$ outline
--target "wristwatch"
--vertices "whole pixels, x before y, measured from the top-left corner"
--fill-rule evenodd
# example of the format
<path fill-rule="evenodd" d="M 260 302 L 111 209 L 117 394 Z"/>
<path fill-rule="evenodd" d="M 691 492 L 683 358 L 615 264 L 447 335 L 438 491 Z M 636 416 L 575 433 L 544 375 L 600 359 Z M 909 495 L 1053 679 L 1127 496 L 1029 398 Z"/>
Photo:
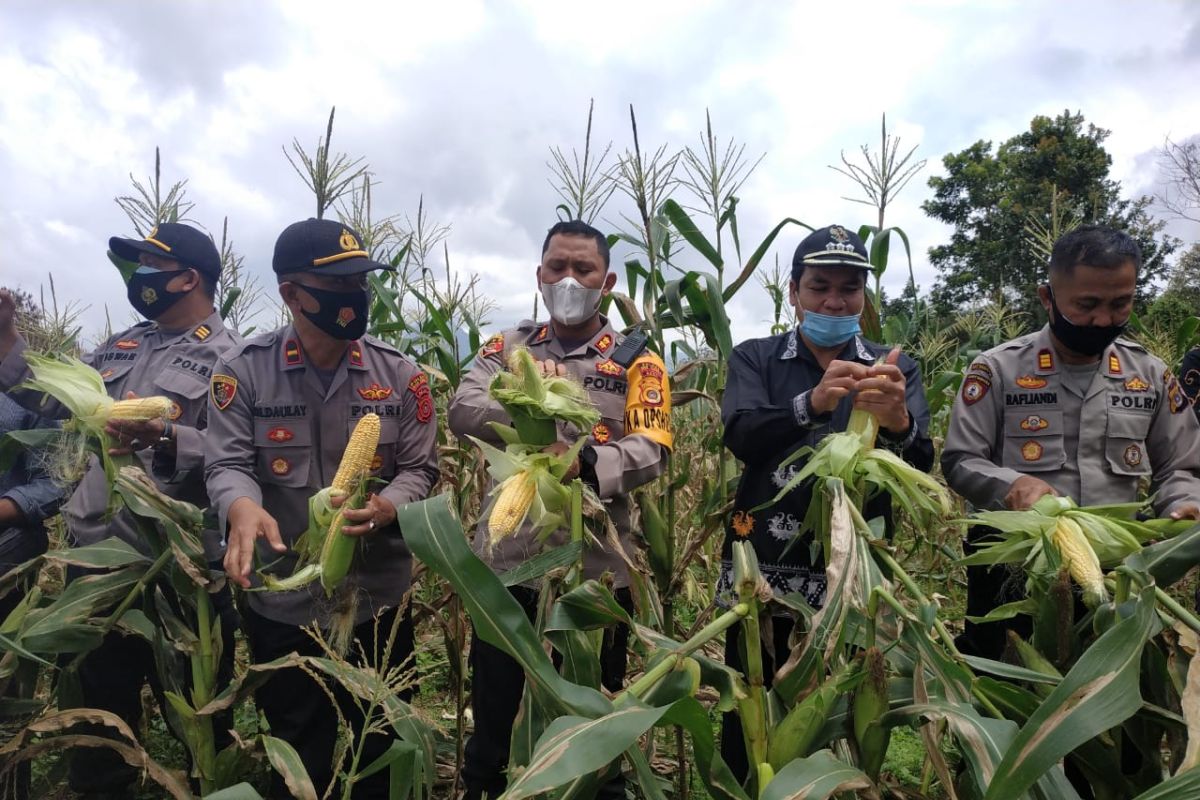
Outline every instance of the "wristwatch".
<path fill-rule="evenodd" d="M 172 446 L 175 441 L 175 424 L 167 420 L 164 424 L 164 428 L 159 438 L 152 444 L 152 449 L 159 450 Z"/>

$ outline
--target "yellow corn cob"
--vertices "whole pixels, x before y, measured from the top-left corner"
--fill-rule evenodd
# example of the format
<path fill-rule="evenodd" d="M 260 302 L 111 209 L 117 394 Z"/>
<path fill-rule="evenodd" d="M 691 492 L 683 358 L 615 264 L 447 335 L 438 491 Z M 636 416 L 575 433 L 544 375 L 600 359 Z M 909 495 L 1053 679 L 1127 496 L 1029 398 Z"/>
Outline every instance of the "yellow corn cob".
<path fill-rule="evenodd" d="M 378 444 L 381 425 L 378 415 L 371 413 L 359 420 L 345 449 L 332 485 L 334 492 L 352 493 L 363 476 L 369 472 Z M 345 523 L 342 511 L 347 508 L 362 508 L 363 491 L 351 495 L 335 515 L 328 530 L 322 546 L 320 561 L 320 580 L 327 594 L 331 594 L 334 588 L 348 573 L 353 557 L 356 542 L 354 538 L 343 535 L 342 530 Z"/>
<path fill-rule="evenodd" d="M 1108 600 L 1103 576 L 1097 556 L 1077 522 L 1064 515 L 1058 518 L 1051 539 L 1070 575 L 1083 589 L 1085 603 L 1091 608 Z"/>
<path fill-rule="evenodd" d="M 489 538 L 494 543 L 514 533 L 527 514 L 536 493 L 536 482 L 527 471 L 522 471 L 508 478 L 498 489 L 498 496 L 490 514 L 488 522 Z"/>
<path fill-rule="evenodd" d="M 114 401 L 108 418 L 118 420 L 131 420 L 144 421 L 165 418 L 171 412 L 172 401 L 165 397 L 159 396 L 136 398 Z"/>
<path fill-rule="evenodd" d="M 870 412 L 860 409 L 853 409 L 850 415 L 846 432 L 857 434 L 862 441 L 864 449 L 869 450 L 875 447 L 879 426 L 878 419 Z M 865 391 L 878 393 L 880 391 L 872 389 Z"/>

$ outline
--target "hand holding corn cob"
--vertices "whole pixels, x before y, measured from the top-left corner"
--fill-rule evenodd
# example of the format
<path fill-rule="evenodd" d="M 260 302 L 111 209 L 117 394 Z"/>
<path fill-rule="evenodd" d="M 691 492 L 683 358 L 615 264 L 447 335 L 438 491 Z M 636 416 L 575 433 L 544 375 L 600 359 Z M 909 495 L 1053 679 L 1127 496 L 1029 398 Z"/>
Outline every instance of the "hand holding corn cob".
<path fill-rule="evenodd" d="M 112 456 L 123 456 L 150 446 L 163 435 L 166 425 L 165 420 L 171 409 L 171 401 L 164 397 L 154 397 L 140 398 L 133 392 L 127 392 L 126 399 L 114 404 L 114 412 L 106 424 L 105 431 L 110 438 L 122 445 L 109 448 L 108 453 Z"/>
<path fill-rule="evenodd" d="M 906 401 L 906 378 L 897 365 L 900 355 L 900 347 L 891 350 L 882 362 L 867 368 L 866 373 L 856 384 L 857 395 L 854 400 L 854 410 L 870 413 L 877 421 L 877 425 L 895 433 L 907 432 L 910 422 Z"/>

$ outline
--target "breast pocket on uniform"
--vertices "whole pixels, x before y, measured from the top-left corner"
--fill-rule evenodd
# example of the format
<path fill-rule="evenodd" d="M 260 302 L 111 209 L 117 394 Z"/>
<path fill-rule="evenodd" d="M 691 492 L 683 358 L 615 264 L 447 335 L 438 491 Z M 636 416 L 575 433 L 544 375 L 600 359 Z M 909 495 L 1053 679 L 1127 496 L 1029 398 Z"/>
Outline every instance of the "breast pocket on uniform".
<path fill-rule="evenodd" d="M 123 360 L 110 362 L 100 361 L 97 365 L 97 369 L 110 395 L 112 394 L 113 386 L 120 382 L 130 370 L 133 364 L 132 361 Z"/>
<path fill-rule="evenodd" d="M 1151 422 L 1151 414 L 1116 410 L 1110 409 L 1107 416 L 1105 448 L 1106 459 L 1112 472 L 1120 475 L 1139 476 L 1151 474 L 1151 467 L 1145 441 Z"/>
<path fill-rule="evenodd" d="M 262 483 L 288 487 L 302 487 L 308 484 L 312 452 L 311 433 L 308 420 L 303 418 L 281 418 L 269 419 L 255 418 L 254 423 L 254 442 L 257 454 L 257 474 Z"/>
<path fill-rule="evenodd" d="M 172 421 L 185 425 L 194 426 L 200 417 L 201 411 L 207 402 L 208 381 L 204 378 L 174 369 L 164 369 L 154 379 L 154 384 L 161 394 L 171 400 L 171 407 L 167 417 Z"/>
<path fill-rule="evenodd" d="M 1061 410 L 1029 410 L 1013 411 L 1005 411 L 1004 423 L 1003 465 L 1021 472 L 1037 472 L 1058 470 L 1065 464 L 1066 458 L 1063 430 L 1063 415 Z"/>
<path fill-rule="evenodd" d="M 380 424 L 380 439 L 371 463 L 371 476 L 390 481 L 396 475 L 396 453 L 399 437 L 399 421 L 393 417 L 381 417 Z M 353 419 L 348 422 L 347 433 L 347 442 L 359 420 Z M 377 491 L 379 487 L 375 486 L 370 490 Z"/>

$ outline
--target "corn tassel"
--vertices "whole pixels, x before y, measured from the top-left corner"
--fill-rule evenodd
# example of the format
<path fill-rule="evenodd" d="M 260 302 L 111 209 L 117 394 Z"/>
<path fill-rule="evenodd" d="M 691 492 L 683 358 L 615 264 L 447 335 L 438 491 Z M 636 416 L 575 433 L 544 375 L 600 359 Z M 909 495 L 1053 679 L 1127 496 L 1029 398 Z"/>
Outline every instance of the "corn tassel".
<path fill-rule="evenodd" d="M 333 493 L 344 493 L 349 495 L 332 520 L 323 543 L 320 558 L 321 573 L 320 578 L 327 595 L 331 595 L 337 584 L 348 574 L 355 550 L 356 540 L 341 533 L 345 523 L 343 510 L 361 508 L 365 494 L 361 487 L 362 478 L 371 470 L 371 463 L 377 450 L 381 427 L 380 417 L 374 413 L 366 415 L 357 423 L 344 452 L 332 484 Z"/>
<path fill-rule="evenodd" d="M 115 420 L 147 421 L 166 418 L 171 411 L 172 401 L 165 397 L 159 396 L 154 396 L 114 401 L 110 411 L 109 418 Z"/>
<path fill-rule="evenodd" d="M 1077 522 L 1067 516 L 1060 516 L 1052 533 L 1052 541 L 1070 575 L 1082 588 L 1085 602 L 1090 608 L 1107 601 L 1108 597 L 1099 561 L 1094 550 Z"/>
<path fill-rule="evenodd" d="M 536 482 L 528 471 L 522 471 L 505 480 L 498 490 L 497 499 L 490 513 L 488 522 L 489 538 L 492 544 L 515 533 L 527 515 L 537 490 Z"/>
<path fill-rule="evenodd" d="M 888 685 L 884 658 L 879 648 L 871 647 L 864 653 L 864 681 L 858 686 L 853 699 L 852 712 L 854 733 L 858 748 L 861 768 L 873 780 L 877 780 L 887 751 L 891 731 L 878 724 L 879 719 L 889 708 Z"/>

